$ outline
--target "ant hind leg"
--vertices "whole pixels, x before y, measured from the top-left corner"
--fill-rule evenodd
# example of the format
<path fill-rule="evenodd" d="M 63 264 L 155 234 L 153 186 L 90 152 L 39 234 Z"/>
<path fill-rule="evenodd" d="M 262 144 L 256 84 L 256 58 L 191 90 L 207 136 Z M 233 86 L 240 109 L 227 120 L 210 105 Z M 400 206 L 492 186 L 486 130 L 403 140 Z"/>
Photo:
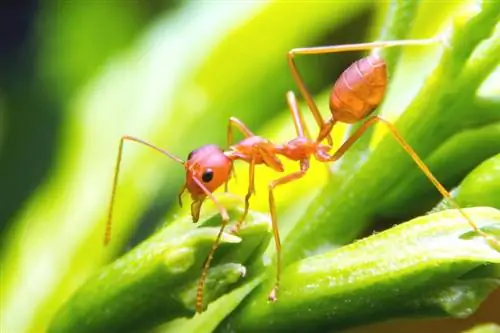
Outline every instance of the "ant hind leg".
<path fill-rule="evenodd" d="M 379 123 L 384 124 L 392 136 L 413 160 L 424 174 L 439 192 L 464 218 L 473 230 L 479 235 L 483 237 L 491 245 L 496 249 L 500 249 L 500 241 L 480 229 L 477 225 L 458 204 L 451 196 L 444 186 L 438 181 L 427 166 L 401 135 L 395 126 L 390 122 L 378 116 L 373 116 L 364 122 L 339 148 L 335 153 L 322 161 L 335 161 L 341 158 L 345 153 L 363 134 L 369 127 Z"/>

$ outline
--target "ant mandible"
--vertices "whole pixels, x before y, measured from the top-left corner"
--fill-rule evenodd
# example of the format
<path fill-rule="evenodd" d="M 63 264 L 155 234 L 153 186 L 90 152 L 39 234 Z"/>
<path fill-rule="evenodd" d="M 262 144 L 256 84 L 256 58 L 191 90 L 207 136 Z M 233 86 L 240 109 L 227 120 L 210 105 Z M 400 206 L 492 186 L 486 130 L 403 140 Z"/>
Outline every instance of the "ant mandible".
<path fill-rule="evenodd" d="M 279 186 L 301 178 L 307 173 L 312 155 L 319 162 L 333 162 L 341 158 L 344 154 L 363 134 L 369 127 L 377 123 L 383 123 L 395 139 L 411 157 L 420 169 L 436 188 L 461 214 L 475 232 L 496 245 L 500 246 L 500 242 L 481 230 L 451 197 L 449 193 L 433 175 L 429 169 L 391 123 L 379 116 L 368 117 L 384 98 L 388 82 L 385 62 L 376 52 L 355 62 L 342 73 L 333 86 L 330 96 L 330 104 L 331 118 L 325 122 L 299 73 L 294 61 L 296 55 L 326 54 L 350 51 L 364 51 L 396 46 L 425 45 L 439 42 L 439 38 L 422 40 L 403 40 L 292 49 L 288 54 L 288 63 L 295 81 L 299 89 L 314 117 L 319 129 L 318 137 L 313 141 L 302 117 L 294 93 L 290 91 L 286 94 L 288 106 L 292 114 L 297 136 L 284 144 L 275 144 L 264 138 L 257 136 L 248 129 L 244 123 L 232 116 L 229 120 L 227 131 L 228 150 L 224 151 L 216 145 L 206 145 L 191 152 L 185 161 L 167 151 L 138 138 L 124 135 L 120 140 L 104 241 L 105 245 L 110 242 L 112 214 L 124 142 L 131 141 L 150 147 L 184 166 L 186 173 L 185 182 L 178 196 L 179 203 L 182 207 L 181 196 L 186 189 L 192 197 L 191 212 L 193 223 L 198 221 L 202 204 L 206 198 L 211 199 L 219 211 L 222 218 L 221 228 L 205 261 L 197 289 L 196 308 L 197 312 L 203 312 L 203 290 L 207 273 L 225 227 L 229 221 L 229 214 L 212 193 L 223 184 L 227 185 L 233 171 L 233 164 L 237 159 L 249 163 L 249 182 L 244 211 L 232 232 L 237 232 L 248 214 L 250 197 L 254 193 L 255 173 L 255 166 L 262 164 L 278 172 L 283 172 L 284 168 L 279 156 L 299 162 L 300 170 L 272 181 L 269 185 L 269 207 L 277 256 L 275 284 L 269 295 L 269 301 L 276 301 L 280 282 L 281 268 L 281 247 L 274 196 L 274 189 Z M 363 124 L 331 155 L 332 142 L 331 133 L 335 123 L 354 124 L 364 120 Z M 243 140 L 233 145 L 233 126 L 245 136 Z"/>

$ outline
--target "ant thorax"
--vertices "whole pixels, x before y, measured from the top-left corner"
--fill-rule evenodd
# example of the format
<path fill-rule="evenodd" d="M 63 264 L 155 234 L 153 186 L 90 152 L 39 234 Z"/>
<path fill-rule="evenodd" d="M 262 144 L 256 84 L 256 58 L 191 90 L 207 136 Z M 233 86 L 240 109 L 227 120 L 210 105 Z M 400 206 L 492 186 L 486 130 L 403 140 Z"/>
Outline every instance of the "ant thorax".
<path fill-rule="evenodd" d="M 298 161 L 302 160 L 307 159 L 316 152 L 318 146 L 316 142 L 309 139 L 305 137 L 297 137 L 280 146 L 276 146 L 276 153 L 282 155 L 291 160 Z"/>
<path fill-rule="evenodd" d="M 249 163 L 254 163 L 255 165 L 264 164 L 276 171 L 283 172 L 284 168 L 282 163 L 277 156 L 277 149 L 280 150 L 281 148 L 264 138 L 257 136 L 251 136 L 244 139 L 240 142 L 230 147 L 229 151 L 224 154 L 233 160 L 243 160 Z"/>

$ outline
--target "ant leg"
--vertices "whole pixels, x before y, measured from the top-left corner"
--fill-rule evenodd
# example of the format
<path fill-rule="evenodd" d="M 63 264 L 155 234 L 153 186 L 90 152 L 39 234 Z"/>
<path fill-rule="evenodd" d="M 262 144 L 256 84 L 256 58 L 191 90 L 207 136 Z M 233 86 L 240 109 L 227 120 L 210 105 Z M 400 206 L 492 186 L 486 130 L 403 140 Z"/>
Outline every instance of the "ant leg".
<path fill-rule="evenodd" d="M 187 181 L 186 181 L 180 190 L 178 194 L 178 202 L 180 207 L 182 208 L 183 204 L 182 203 L 182 195 L 186 189 L 187 187 Z"/>
<path fill-rule="evenodd" d="M 292 49 L 288 54 L 287 58 L 288 62 L 292 75 L 292 76 L 298 87 L 300 92 L 306 101 L 307 104 L 315 119 L 317 124 L 320 129 L 324 127 L 324 121 L 322 116 L 319 110 L 307 88 L 299 72 L 294 59 L 295 55 L 301 53 L 297 53 L 296 49 Z M 326 137 L 328 145 L 331 146 L 333 145 L 333 139 L 329 133 Z"/>
<path fill-rule="evenodd" d="M 245 138 L 253 136 L 255 136 L 242 121 L 234 117 L 230 117 L 228 124 L 227 131 L 227 144 L 228 148 L 230 147 L 233 141 L 233 135 L 232 128 L 235 127 L 245 136 Z"/>
<path fill-rule="evenodd" d="M 364 43 L 347 44 L 341 45 L 324 46 L 314 47 L 296 48 L 291 50 L 289 54 L 292 58 L 296 55 L 326 54 L 345 52 L 360 51 L 365 51 L 374 49 L 379 48 L 383 48 L 399 46 L 414 46 L 429 45 L 441 41 L 441 38 L 430 38 L 426 39 L 403 40 L 383 41 L 379 41 Z"/>
<path fill-rule="evenodd" d="M 246 138 L 248 137 L 255 136 L 242 121 L 234 117 L 230 117 L 228 124 L 227 131 L 227 150 L 232 145 L 233 141 L 233 127 L 236 127 L 245 137 Z M 224 189 L 227 194 L 228 190 L 228 185 L 230 177 L 227 178 L 229 179 L 225 182 L 225 186 Z M 234 165 L 232 165 L 231 168 L 230 175 L 234 175 L 235 179 L 236 177 L 235 171 L 234 169 Z"/>
<path fill-rule="evenodd" d="M 277 297 L 277 293 L 279 288 L 281 271 L 281 245 L 278 226 L 276 210 L 275 205 L 275 201 L 273 191 L 277 186 L 285 184 L 303 177 L 309 168 L 309 160 L 307 159 L 300 162 L 300 171 L 287 175 L 274 181 L 269 184 L 269 201 L 271 216 L 273 232 L 275 243 L 277 255 L 277 265 L 275 285 L 274 286 L 268 297 L 268 301 L 276 301 Z"/>
<path fill-rule="evenodd" d="M 332 130 L 334 125 L 336 124 L 337 120 L 332 116 L 324 125 L 320 130 L 317 137 L 316 142 L 317 143 L 319 144 L 322 141 L 330 134 Z"/>
<path fill-rule="evenodd" d="M 352 136 L 347 139 L 337 151 L 326 159 L 323 161 L 336 161 L 354 144 L 369 127 L 379 122 L 385 125 L 395 139 L 411 157 L 420 169 L 440 193 L 454 208 L 458 210 L 475 232 L 486 239 L 491 244 L 495 247 L 500 248 L 500 242 L 490 235 L 480 229 L 457 203 L 452 199 L 450 194 L 438 180 L 434 176 L 426 165 L 413 149 L 403 138 L 393 124 L 379 116 L 373 116 L 364 122 Z"/>
<path fill-rule="evenodd" d="M 236 233 L 240 230 L 241 226 L 246 218 L 247 215 L 249 210 L 249 200 L 252 194 L 255 194 L 255 176 L 254 178 L 255 170 L 255 158 L 252 158 L 252 159 L 249 166 L 249 184 L 247 193 L 245 196 L 245 207 L 243 215 L 240 218 L 232 229 L 231 231 L 232 233 Z"/>
<path fill-rule="evenodd" d="M 296 97 L 293 91 L 288 91 L 286 95 L 289 108 L 292 114 L 293 119 L 298 138 L 299 137 L 305 137 L 310 139 L 310 134 L 308 130 L 307 126 L 299 109 L 298 103 L 297 102 Z"/>
<path fill-rule="evenodd" d="M 192 177 L 193 181 L 201 188 L 205 195 L 209 197 L 214 203 L 218 209 L 221 215 L 222 221 L 221 227 L 218 233 L 210 251 L 205 262 L 203 267 L 201 276 L 197 286 L 196 307 L 196 311 L 200 314 L 203 310 L 203 294 L 204 286 L 207 276 L 209 268 L 214 256 L 214 254 L 220 242 L 224 229 L 227 225 L 229 221 L 229 217 L 226 210 L 206 187 L 195 177 Z"/>
<path fill-rule="evenodd" d="M 119 148 L 115 166 L 111 197 L 110 200 L 106 225 L 104 241 L 104 245 L 106 245 L 110 242 L 111 234 L 112 216 L 115 197 L 117 187 L 118 177 L 119 172 L 122 158 L 122 153 L 125 140 L 135 142 L 144 145 L 153 149 L 165 155 L 176 162 L 184 164 L 183 160 L 170 153 L 143 140 L 135 137 L 129 136 L 122 136 L 120 140 Z"/>
<path fill-rule="evenodd" d="M 288 62 L 293 78 L 297 85 L 300 92 L 306 101 L 320 129 L 321 137 L 326 138 L 329 146 L 332 146 L 332 139 L 330 133 L 325 127 L 325 123 L 313 98 L 309 92 L 304 81 L 299 72 L 294 59 L 296 55 L 315 55 L 337 53 L 342 52 L 371 50 L 377 48 L 383 48 L 397 46 L 420 45 L 425 45 L 437 42 L 440 39 L 432 38 L 431 39 L 383 41 L 367 43 L 352 44 L 328 46 L 297 48 L 290 50 L 288 54 Z"/>

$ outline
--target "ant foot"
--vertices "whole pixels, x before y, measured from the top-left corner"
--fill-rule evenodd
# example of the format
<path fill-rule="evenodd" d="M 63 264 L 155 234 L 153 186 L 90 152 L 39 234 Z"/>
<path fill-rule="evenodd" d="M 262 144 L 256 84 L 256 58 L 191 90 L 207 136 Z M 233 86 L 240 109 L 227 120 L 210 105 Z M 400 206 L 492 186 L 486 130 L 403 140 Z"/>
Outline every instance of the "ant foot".
<path fill-rule="evenodd" d="M 241 226 L 241 224 L 243 223 L 239 222 L 235 224 L 230 230 L 231 233 L 237 235 L 239 233 Z"/>
<path fill-rule="evenodd" d="M 279 288 L 275 287 L 274 287 L 270 293 L 268 297 L 268 301 L 273 302 L 275 302 L 277 299 L 277 289 Z"/>
<path fill-rule="evenodd" d="M 242 265 L 240 272 L 242 278 L 246 276 L 246 268 L 243 266 Z"/>
<path fill-rule="evenodd" d="M 196 313 L 199 314 L 203 313 L 204 309 L 202 304 L 197 304 L 196 307 Z"/>

